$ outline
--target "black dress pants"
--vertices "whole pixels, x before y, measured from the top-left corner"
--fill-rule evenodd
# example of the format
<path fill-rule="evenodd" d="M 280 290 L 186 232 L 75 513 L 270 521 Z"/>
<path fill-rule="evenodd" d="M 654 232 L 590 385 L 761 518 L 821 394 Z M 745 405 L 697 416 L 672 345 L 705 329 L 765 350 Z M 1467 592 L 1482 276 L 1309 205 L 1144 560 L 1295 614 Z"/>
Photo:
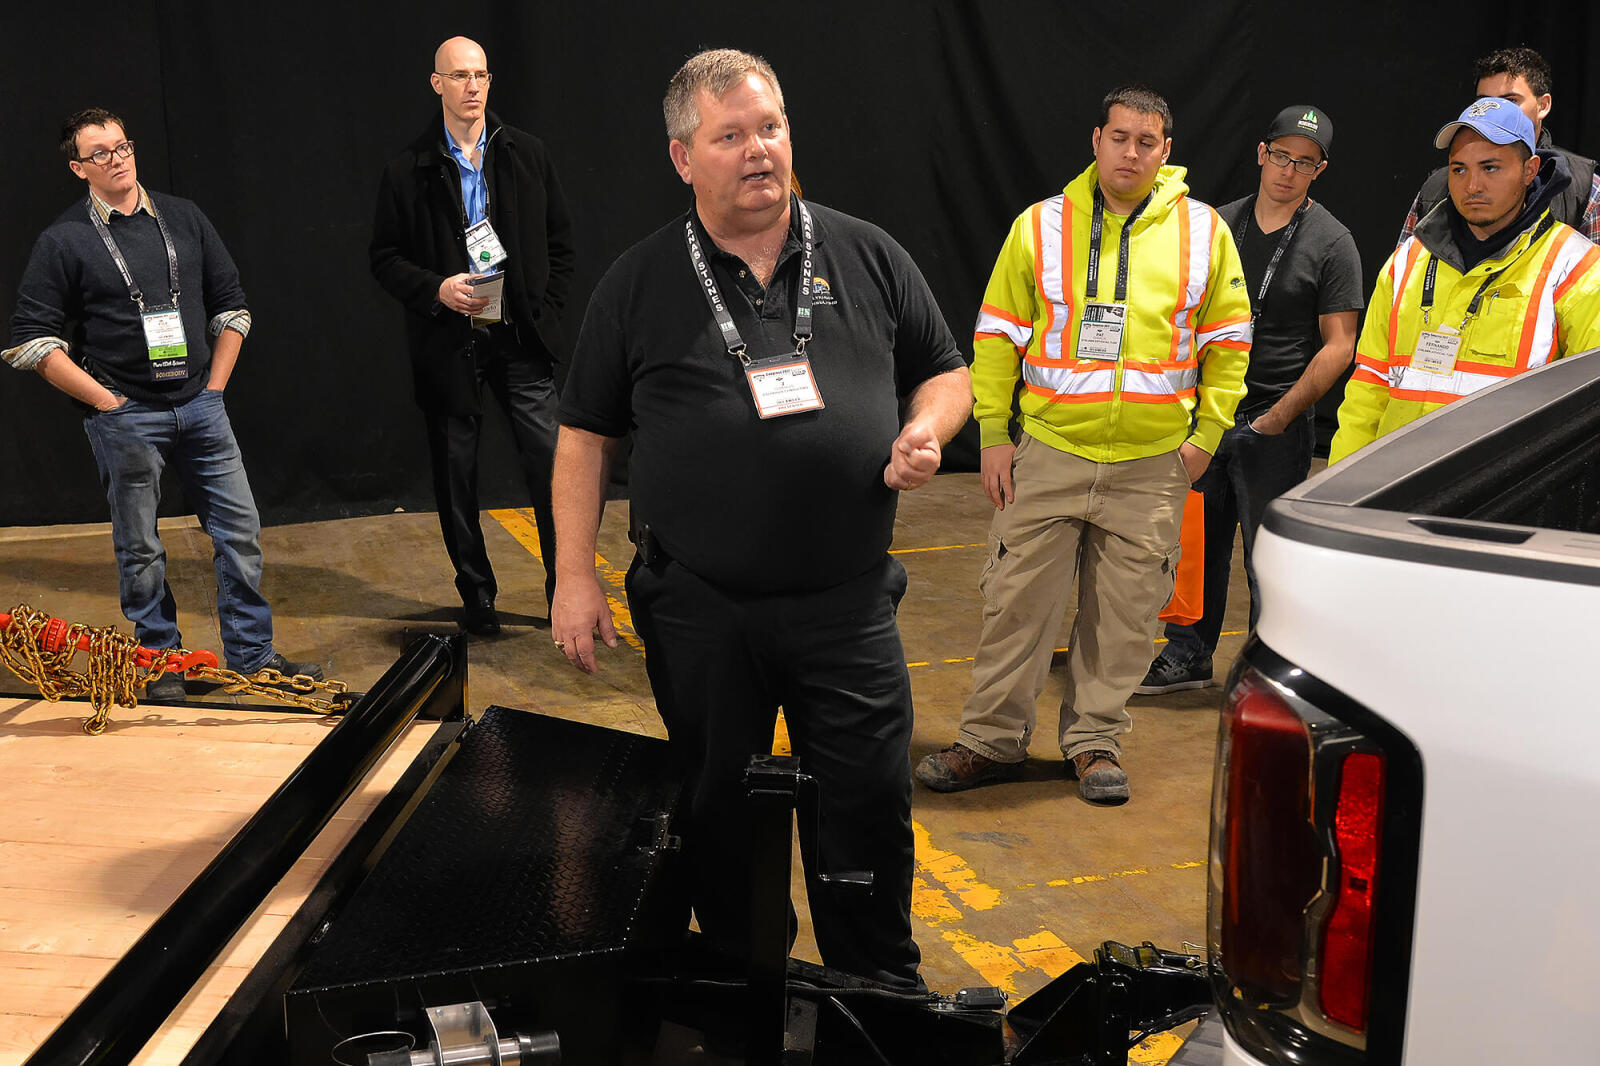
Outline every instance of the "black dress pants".
<path fill-rule="evenodd" d="M 737 958 L 748 957 L 750 911 L 749 814 L 742 779 L 752 754 L 770 752 L 776 714 L 781 705 L 800 768 L 818 782 L 820 809 L 815 830 L 800 820 L 807 889 L 818 947 L 825 964 L 893 985 L 913 987 L 921 957 L 911 934 L 909 906 L 914 861 L 909 746 L 913 722 L 910 685 L 895 615 L 907 584 L 903 566 L 887 555 L 871 571 L 824 591 L 794 595 L 748 596 L 719 590 L 669 559 L 633 563 L 626 581 L 630 611 L 645 646 L 647 670 L 661 715 L 686 776 L 687 813 L 682 835 L 693 903 L 702 933 L 714 949 Z M 870 896 L 827 886 L 816 875 L 867 870 L 875 876 Z"/>
<path fill-rule="evenodd" d="M 546 605 L 553 596 L 555 581 L 555 536 L 551 505 L 551 474 L 558 427 L 558 400 L 548 360 L 524 353 L 509 326 L 502 325 L 474 330 L 476 372 L 480 396 L 486 386 L 510 424 L 517 455 L 534 511 L 545 572 Z M 432 466 L 434 492 L 444 544 L 456 574 L 456 585 L 464 605 L 473 606 L 493 602 L 498 590 L 481 528 L 478 486 L 478 447 L 485 414 L 455 415 L 424 412 Z"/>

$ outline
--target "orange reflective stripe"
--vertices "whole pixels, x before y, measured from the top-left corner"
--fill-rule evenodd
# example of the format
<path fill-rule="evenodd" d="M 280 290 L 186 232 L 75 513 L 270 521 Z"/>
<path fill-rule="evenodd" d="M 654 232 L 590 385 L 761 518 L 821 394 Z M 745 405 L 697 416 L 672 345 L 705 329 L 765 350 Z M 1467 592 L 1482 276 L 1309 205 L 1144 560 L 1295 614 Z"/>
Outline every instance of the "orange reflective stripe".
<path fill-rule="evenodd" d="M 1421 243 L 1413 235 L 1407 253 L 1404 271 L 1396 284 L 1394 276 L 1395 262 L 1392 258 L 1389 266 L 1393 287 L 1393 297 L 1390 315 L 1388 333 L 1389 361 L 1394 363 L 1399 325 L 1399 313 L 1404 294 L 1413 269 L 1420 255 Z"/>
<path fill-rule="evenodd" d="M 1353 372 L 1350 380 L 1386 387 L 1388 383 L 1387 378 L 1363 365 L 1357 365 Z"/>
<path fill-rule="evenodd" d="M 1563 281 L 1556 289 L 1553 295 L 1553 301 L 1560 301 L 1572 285 L 1579 280 L 1600 261 L 1600 247 L 1591 247 L 1567 275 Z"/>
<path fill-rule="evenodd" d="M 1558 233 L 1544 257 L 1531 292 L 1527 299 L 1527 306 L 1523 322 L 1514 372 L 1528 369 L 1530 354 L 1542 310 L 1542 295 L 1545 291 L 1549 274 L 1569 236 L 1575 235 L 1576 231 L 1560 226 Z"/>
<path fill-rule="evenodd" d="M 1168 393 L 1158 394 L 1123 392 L 1122 397 L 1125 402 L 1151 404 L 1167 404 L 1176 403 L 1185 398 L 1194 396 L 1197 392 L 1193 387 Z"/>
<path fill-rule="evenodd" d="M 1190 280 L 1189 248 L 1190 244 L 1190 219 L 1184 197 L 1174 204 L 1171 211 L 1178 216 L 1177 279 L 1177 292 L 1173 305 L 1184 317 L 1188 318 L 1191 332 L 1193 327 L 1192 317 L 1197 313 L 1197 309 L 1186 309 L 1186 302 Z M 1180 354 L 1179 348 L 1181 331 L 1175 316 L 1172 326 L 1172 336 L 1168 358 L 1173 361 L 1191 359 L 1194 353 L 1188 352 Z"/>
<path fill-rule="evenodd" d="M 1004 309 L 984 302 L 980 307 L 980 311 L 994 316 L 1028 329 L 1032 329 L 1032 323 L 1024 319 L 1020 316 Z"/>
<path fill-rule="evenodd" d="M 1357 351 L 1355 361 L 1358 367 L 1364 367 L 1371 370 L 1375 373 L 1381 374 L 1386 371 L 1388 364 L 1383 361 Z"/>
<path fill-rule="evenodd" d="M 1042 257 L 1043 242 L 1041 230 L 1041 222 L 1043 203 L 1033 205 L 1030 211 L 1033 234 L 1034 258 L 1034 274 L 1036 290 L 1044 297 L 1044 322 L 1042 331 L 1036 331 L 1035 337 L 1040 355 L 1047 355 L 1046 349 L 1054 320 L 1054 303 L 1050 298 L 1045 284 Z"/>

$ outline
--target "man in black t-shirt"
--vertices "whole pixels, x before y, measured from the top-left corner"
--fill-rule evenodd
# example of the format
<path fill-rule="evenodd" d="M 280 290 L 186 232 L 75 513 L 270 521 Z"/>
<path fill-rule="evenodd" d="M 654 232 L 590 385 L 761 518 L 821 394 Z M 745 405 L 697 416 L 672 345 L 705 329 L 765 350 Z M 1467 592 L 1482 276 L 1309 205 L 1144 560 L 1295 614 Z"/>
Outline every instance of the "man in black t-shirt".
<path fill-rule="evenodd" d="M 1235 526 L 1242 530 L 1245 569 L 1251 595 L 1251 627 L 1258 621 L 1259 601 L 1252 563 L 1254 538 L 1270 501 L 1305 478 L 1312 458 L 1314 405 L 1352 362 L 1359 312 L 1363 304 L 1359 255 L 1349 231 L 1308 195 L 1310 184 L 1326 170 L 1333 132 L 1330 118 L 1318 108 L 1300 104 L 1280 111 L 1257 149 L 1260 178 L 1257 192 L 1218 209 L 1237 242 L 1252 300 L 1253 336 L 1244 398 L 1209 467 L 1194 488 L 1204 493 L 1205 545 L 1203 616 L 1193 625 L 1166 625 L 1167 645 L 1135 692 L 1150 696 L 1212 684 L 1212 656 L 1220 634 L 1227 599 Z"/>
<path fill-rule="evenodd" d="M 552 632 L 557 646 L 585 673 L 596 670 L 596 635 L 615 647 L 615 629 L 593 565 L 607 461 L 624 435 L 631 435 L 630 512 L 637 553 L 625 585 L 657 705 L 687 780 L 683 837 L 694 909 L 708 944 L 735 959 L 749 954 L 751 813 L 742 778 L 752 755 L 769 753 L 780 705 L 802 770 L 818 782 L 819 817 L 800 826 L 816 943 L 826 964 L 902 988 L 917 988 L 919 954 L 911 934 L 910 687 L 895 617 L 907 575 L 889 554 L 898 492 L 925 485 L 973 405 L 968 371 L 921 274 L 901 247 L 875 226 L 791 195 L 791 149 L 781 90 L 769 65 L 748 53 L 717 49 L 691 58 L 670 82 L 664 105 L 671 160 L 694 194 L 693 209 L 624 253 L 601 279 L 587 309 L 563 398 L 554 482 L 558 556 Z M 869 873 L 871 892 L 838 875 Z"/>

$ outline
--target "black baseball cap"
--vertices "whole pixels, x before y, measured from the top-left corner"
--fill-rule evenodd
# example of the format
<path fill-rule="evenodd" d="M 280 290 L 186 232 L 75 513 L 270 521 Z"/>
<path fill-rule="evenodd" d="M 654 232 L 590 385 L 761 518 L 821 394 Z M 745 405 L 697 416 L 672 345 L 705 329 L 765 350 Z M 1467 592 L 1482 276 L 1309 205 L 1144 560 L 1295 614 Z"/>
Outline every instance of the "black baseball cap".
<path fill-rule="evenodd" d="M 1284 136 L 1300 136 L 1308 138 L 1318 145 L 1325 159 L 1330 156 L 1333 136 L 1333 124 L 1325 112 L 1311 105 L 1294 105 L 1281 110 L 1269 126 L 1264 140 L 1268 142 Z"/>

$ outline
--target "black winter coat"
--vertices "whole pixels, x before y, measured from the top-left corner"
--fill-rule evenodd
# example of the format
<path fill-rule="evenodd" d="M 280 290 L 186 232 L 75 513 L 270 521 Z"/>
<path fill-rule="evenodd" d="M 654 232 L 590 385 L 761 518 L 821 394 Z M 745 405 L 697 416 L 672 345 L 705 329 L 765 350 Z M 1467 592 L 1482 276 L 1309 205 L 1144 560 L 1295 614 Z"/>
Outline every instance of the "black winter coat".
<path fill-rule="evenodd" d="M 436 114 L 420 138 L 387 164 L 382 176 L 369 251 L 371 269 L 379 284 L 404 305 L 418 407 L 443 414 L 480 413 L 470 317 L 447 310 L 437 300 L 443 278 L 468 270 L 459 171 L 446 146 L 442 118 Z M 544 144 L 530 133 L 502 124 L 491 111 L 487 116 L 485 159 L 490 220 L 507 253 L 503 313 L 527 357 L 551 368 L 562 345 L 559 320 L 571 284 L 575 255 L 567 206 Z"/>

